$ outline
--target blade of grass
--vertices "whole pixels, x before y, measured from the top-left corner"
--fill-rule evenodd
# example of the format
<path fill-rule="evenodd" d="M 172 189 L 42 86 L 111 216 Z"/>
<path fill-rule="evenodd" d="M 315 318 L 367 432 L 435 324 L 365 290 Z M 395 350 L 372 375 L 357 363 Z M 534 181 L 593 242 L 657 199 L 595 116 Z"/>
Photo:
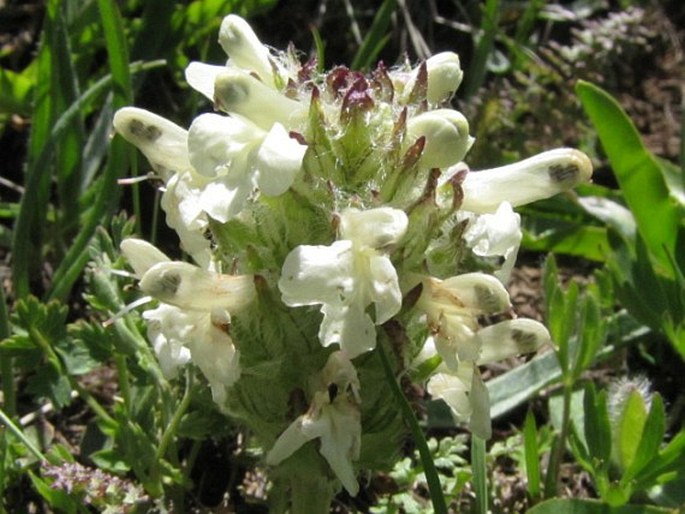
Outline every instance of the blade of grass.
<path fill-rule="evenodd" d="M 486 447 L 485 440 L 472 434 L 471 445 L 471 463 L 473 475 L 473 486 L 476 499 L 476 508 L 475 512 L 478 514 L 488 514 L 488 492 L 487 479 L 486 456 Z"/>
<path fill-rule="evenodd" d="M 0 422 L 4 424 L 24 445 L 34 456 L 42 462 L 48 462 L 47 457 L 26 437 L 22 431 L 1 408 L 0 410 Z"/>
<path fill-rule="evenodd" d="M 13 417 L 16 413 L 16 391 L 14 383 L 14 379 L 13 358 L 5 356 L 0 359 L 0 374 L 2 379 L 3 405 L 8 416 Z M 5 297 L 4 288 L 0 286 L 0 342 L 10 336 L 10 326 Z"/>
<path fill-rule="evenodd" d="M 390 23 L 391 17 L 396 7 L 396 0 L 384 0 L 373 21 L 371 26 L 353 60 L 351 66 L 352 70 L 362 70 L 368 68 L 375 61 L 377 56 L 387 40 L 386 33 Z"/>
<path fill-rule="evenodd" d="M 14 225 L 12 247 L 12 276 L 15 298 L 22 298 L 30 293 L 30 277 L 39 264 L 42 253 L 43 227 L 47 211 L 51 176 L 53 169 L 53 161 L 39 163 L 40 157 L 49 141 L 53 120 L 53 103 L 57 97 L 55 81 L 58 73 L 52 49 L 54 45 L 59 2 L 52 0 L 46 4 L 40 48 L 36 61 L 37 75 L 31 131 L 27 152 L 27 164 L 25 182 L 25 191 L 21 201 L 19 214 Z"/>
<path fill-rule="evenodd" d="M 82 150 L 85 138 L 85 132 L 83 120 L 83 113 L 79 112 L 71 121 L 56 149 L 55 176 L 59 202 L 57 234 L 57 244 L 61 245 L 60 252 L 67 243 L 70 234 L 77 228 L 80 211 L 79 202 L 82 167 Z M 61 113 L 76 101 L 80 95 L 79 90 L 79 79 L 74 67 L 69 36 L 69 29 L 64 12 L 68 3 L 62 3 L 56 14 L 56 26 L 53 49 L 55 80 L 57 86 L 53 92 L 53 120 L 57 119 Z"/>
<path fill-rule="evenodd" d="M 472 61 L 468 71 L 465 75 L 466 80 L 461 90 L 466 100 L 477 92 L 484 82 L 487 70 L 487 63 L 494 47 L 495 37 L 498 26 L 500 7 L 500 0 L 487 0 L 485 4 L 481 20 L 481 26 L 477 36 L 476 47 Z"/>

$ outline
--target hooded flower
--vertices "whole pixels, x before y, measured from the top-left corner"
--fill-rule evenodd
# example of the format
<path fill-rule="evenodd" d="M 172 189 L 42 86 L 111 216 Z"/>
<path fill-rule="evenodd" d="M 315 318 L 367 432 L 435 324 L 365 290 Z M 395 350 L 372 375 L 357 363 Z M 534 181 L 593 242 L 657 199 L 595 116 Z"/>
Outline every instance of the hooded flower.
<path fill-rule="evenodd" d="M 449 278 L 443 281 L 433 278 L 424 279 L 422 295 L 417 303 L 417 309 L 425 313 L 431 334 L 421 355 L 423 361 L 437 352 L 444 361 L 428 382 L 428 392 L 435 398 L 441 398 L 448 404 L 456 420 L 469 420 L 469 427 L 472 432 L 486 439 L 490 437 L 489 397 L 477 366 L 492 363 L 518 354 L 532 352 L 551 339 L 547 329 L 536 321 L 525 319 L 510 319 L 485 327 L 481 326 L 480 317 L 504 312 L 510 308 L 508 293 L 496 278 L 480 273 L 470 273 Z"/>
<path fill-rule="evenodd" d="M 267 463 L 275 466 L 290 456 L 302 446 L 313 439 L 320 439 L 320 452 L 347 491 L 352 495 L 356 495 L 359 489 L 352 462 L 358 460 L 361 443 L 361 435 L 359 381 L 353 365 L 343 352 L 338 351 L 331 354 L 319 377 L 317 388 L 314 392 L 308 411 L 299 417 L 283 432 L 267 455 Z"/>
<path fill-rule="evenodd" d="M 489 393 L 482 379 L 478 366 L 488 364 L 521 354 L 533 352 L 551 340 L 547 329 L 541 324 L 533 320 L 525 319 L 516 319 L 504 321 L 481 329 L 476 333 L 480 352 L 477 359 L 460 361 L 457 357 L 455 366 L 455 359 L 450 359 L 437 368 L 436 373 L 428 380 L 427 390 L 433 398 L 444 400 L 456 421 L 468 421 L 470 431 L 484 439 L 489 439 L 491 435 Z M 430 350 L 421 352 L 424 357 L 430 356 Z M 434 345 L 434 341 L 430 338 L 426 345 Z"/>
<path fill-rule="evenodd" d="M 592 174 L 592 163 L 586 155 L 578 150 L 567 148 L 560 148 L 542 153 L 519 162 L 493 169 L 467 173 L 462 184 L 464 196 L 461 208 L 468 211 L 479 213 L 491 213 L 496 211 L 501 203 L 506 201 L 515 207 L 553 196 L 563 191 L 569 190 L 578 185 L 589 180 Z"/>
<path fill-rule="evenodd" d="M 189 158 L 194 168 L 206 181 L 199 195 L 200 202 L 204 211 L 217 221 L 224 222 L 239 214 L 255 188 L 269 196 L 279 196 L 289 189 L 301 165 L 307 147 L 290 138 L 282 124 L 276 122 L 268 132 L 247 121 L 238 118 L 213 114 L 204 114 L 195 119 L 189 131 Z"/>
<path fill-rule="evenodd" d="M 279 282 L 283 300 L 288 306 L 322 305 L 321 310 L 324 316 L 319 332 L 319 338 L 323 347 L 338 343 L 350 358 L 373 349 L 376 343 L 374 321 L 365 311 L 370 304 L 375 304 L 375 324 L 384 323 L 399 311 L 401 304 L 401 295 L 397 274 L 390 260 L 383 250 L 399 241 L 406 231 L 408 220 L 404 212 L 393 208 L 385 207 L 362 211 L 350 208 L 340 214 L 340 239 L 329 246 L 315 246 L 303 245 L 296 248 L 286 257 Z"/>
<path fill-rule="evenodd" d="M 188 263 L 171 261 L 167 256 L 145 241 L 129 238 L 121 242 L 121 249 L 140 280 L 140 289 L 161 302 L 156 309 L 146 311 L 142 314 L 148 325 L 148 334 L 166 377 L 171 378 L 177 374 L 179 368 L 191 360 L 198 366 L 210 383 L 215 401 L 221 405 L 225 398 L 225 388 L 233 384 L 239 377 L 238 353 L 227 331 L 230 320 L 230 312 L 235 312 L 247 306 L 254 298 L 256 293 L 252 276 L 230 276 L 208 271 Z"/>

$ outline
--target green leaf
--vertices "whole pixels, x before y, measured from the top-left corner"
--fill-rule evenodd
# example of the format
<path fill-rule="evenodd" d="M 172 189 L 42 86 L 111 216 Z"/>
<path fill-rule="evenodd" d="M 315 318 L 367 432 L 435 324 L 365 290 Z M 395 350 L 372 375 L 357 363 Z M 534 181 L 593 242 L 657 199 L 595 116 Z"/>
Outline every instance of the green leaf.
<path fill-rule="evenodd" d="M 627 505 L 619 507 L 612 507 L 607 504 L 594 500 L 568 499 L 552 499 L 541 503 L 528 510 L 526 514 L 674 514 L 672 510 L 646 505 Z"/>
<path fill-rule="evenodd" d="M 625 462 L 627 468 L 623 478 L 624 481 L 628 481 L 638 474 L 649 462 L 657 457 L 659 452 L 659 448 L 663 440 L 666 428 L 666 418 L 663 402 L 659 394 L 654 394 L 648 416 L 644 412 L 637 414 L 647 418 L 643 421 L 644 427 L 641 431 L 639 441 L 634 442 L 633 457 L 630 462 Z"/>
<path fill-rule="evenodd" d="M 585 389 L 584 403 L 585 419 L 585 437 L 589 453 L 596 462 L 596 468 L 599 469 L 608 465 L 611 452 L 611 428 L 607 406 L 607 398 L 606 391 L 602 391 L 597 395 L 594 384 L 588 383 Z"/>
<path fill-rule="evenodd" d="M 635 457 L 636 452 L 641 438 L 644 434 L 644 426 L 647 419 L 647 411 L 644 400 L 640 392 L 636 390 L 632 390 L 624 400 L 616 423 L 614 440 L 617 453 L 616 457 L 620 466 L 624 471 L 630 469 Z"/>
<path fill-rule="evenodd" d="M 14 72 L 0 67 L 0 113 L 7 114 L 18 114 L 24 116 L 30 116 L 31 112 L 31 100 L 36 84 L 36 67 L 37 61 L 35 60 L 20 73 Z"/>
<path fill-rule="evenodd" d="M 683 222 L 683 208 L 674 201 L 658 161 L 646 148 L 634 125 L 625 112 L 614 98 L 599 87 L 587 82 L 579 81 L 576 86 L 576 91 L 587 114 L 595 127 L 615 174 L 628 206 L 635 216 L 638 230 L 663 273 L 672 275 L 668 254 L 675 255 L 677 229 Z"/>
<path fill-rule="evenodd" d="M 638 474 L 635 478 L 636 484 L 636 489 L 643 489 L 652 485 L 659 479 L 668 473 L 678 472 L 682 473 L 685 468 L 685 430 L 680 430 L 680 432 L 672 439 L 668 445 L 659 452 L 657 458 L 651 460 Z"/>

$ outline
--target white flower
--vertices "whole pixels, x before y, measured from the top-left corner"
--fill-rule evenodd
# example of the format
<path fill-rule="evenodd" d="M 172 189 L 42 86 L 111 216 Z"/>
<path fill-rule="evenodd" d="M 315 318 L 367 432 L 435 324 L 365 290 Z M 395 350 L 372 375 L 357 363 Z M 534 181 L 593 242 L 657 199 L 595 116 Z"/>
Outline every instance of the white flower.
<path fill-rule="evenodd" d="M 307 147 L 290 138 L 282 124 L 276 122 L 267 132 L 247 121 L 215 114 L 204 114 L 195 119 L 190 129 L 188 139 L 189 157 L 194 169 L 207 180 L 199 194 L 199 204 L 205 212 L 218 221 L 224 222 L 238 214 L 256 187 L 267 196 L 279 196 L 289 188 L 300 168 Z"/>
<path fill-rule="evenodd" d="M 227 332 L 230 321 L 230 312 L 236 312 L 252 302 L 256 294 L 253 276 L 230 276 L 208 271 L 188 263 L 172 261 L 152 245 L 142 240 L 130 238 L 121 242 L 121 249 L 140 280 L 141 290 L 162 302 L 157 308 L 143 313 L 148 325 L 148 334 L 159 360 L 164 375 L 169 378 L 176 376 L 178 369 L 191 360 L 202 372 L 210 383 L 214 400 L 221 405 L 226 396 L 226 387 L 230 386 L 239 378 L 240 372 L 238 352 Z"/>
<path fill-rule="evenodd" d="M 226 398 L 226 388 L 231 386 L 240 377 L 239 354 L 232 340 L 226 331 L 229 319 L 228 312 L 220 309 L 210 311 L 186 310 L 162 303 L 155 309 L 144 312 L 143 317 L 147 320 L 148 334 L 159 360 L 164 375 L 168 378 L 176 377 L 177 369 L 191 360 L 208 380 L 214 401 L 221 406 Z"/>
<path fill-rule="evenodd" d="M 275 89 L 279 79 L 285 81 L 284 72 L 278 60 L 272 57 L 267 47 L 262 44 L 248 23 L 237 15 L 228 15 L 222 22 L 219 33 L 219 42 L 229 59 L 225 66 L 210 65 L 198 62 L 191 62 L 186 69 L 186 79 L 191 86 L 209 99 L 214 101 L 214 86 L 216 78 L 219 74 L 229 69 L 236 69 L 245 71 L 255 76 L 266 85 Z"/>
<path fill-rule="evenodd" d="M 299 417 L 283 432 L 267 455 L 267 463 L 275 466 L 290 456 L 302 446 L 313 439 L 320 439 L 319 451 L 347 491 L 353 496 L 357 494 L 359 489 L 352 462 L 358 460 L 361 443 L 361 433 L 359 383 L 355 369 L 344 353 L 339 351 L 331 354 L 321 374 L 318 387 L 314 392 L 308 411 Z"/>
<path fill-rule="evenodd" d="M 435 374 L 428 380 L 427 391 L 435 399 L 441 399 L 447 404 L 456 422 L 468 421 L 469 430 L 483 439 L 489 439 L 491 435 L 489 393 L 477 366 L 501 360 L 520 354 L 533 352 L 550 341 L 549 333 L 543 325 L 533 320 L 523 319 L 505 321 L 480 329 L 476 334 L 480 351 L 476 361 L 452 359 L 450 364 L 446 361 L 438 367 Z M 431 346 L 435 344 L 434 337 L 429 337 L 420 355 L 423 360 L 430 358 L 435 351 Z"/>
<path fill-rule="evenodd" d="M 483 273 L 468 273 L 441 280 L 429 277 L 423 280 L 423 290 L 415 307 L 426 314 L 428 327 L 435 336 L 436 347 L 444 362 L 450 369 L 458 370 L 460 361 L 477 361 L 481 349 L 481 344 L 476 334 L 479 328 L 479 316 L 504 312 L 511 307 L 508 294 L 501 282 L 494 277 Z"/>
<path fill-rule="evenodd" d="M 491 435 L 491 426 L 489 394 L 477 367 L 471 363 L 465 362 L 457 371 L 439 372 L 432 376 L 427 383 L 427 391 L 434 398 L 443 400 L 448 406 L 456 421 L 468 421 L 470 431 L 483 439 L 489 439 Z"/>
<path fill-rule="evenodd" d="M 502 263 L 493 274 L 502 282 L 506 283 L 515 263 L 522 237 L 522 232 L 520 226 L 520 215 L 516 213 L 508 202 L 502 202 L 495 213 L 476 214 L 465 211 L 460 211 L 461 217 L 469 220 L 468 224 L 463 236 L 466 243 L 476 255 L 484 257 L 502 257 Z"/>
<path fill-rule="evenodd" d="M 462 183 L 464 197 L 461 208 L 465 210 L 480 213 L 491 213 L 496 211 L 502 202 L 506 201 L 515 207 L 549 197 L 572 188 L 583 182 L 588 182 L 592 174 L 592 163 L 585 154 L 575 149 L 561 148 L 545 152 L 513 164 L 489 170 L 469 172 Z"/>
<path fill-rule="evenodd" d="M 375 324 L 382 324 L 398 312 L 401 305 L 401 293 L 396 272 L 389 258 L 381 251 L 387 246 L 397 243 L 406 231 L 408 220 L 404 212 L 387 207 L 362 211 L 347 208 L 340 216 L 340 239 L 329 246 L 298 246 L 286 257 L 279 282 L 283 300 L 288 306 L 322 305 L 321 311 L 324 316 L 319 332 L 319 339 L 324 347 L 337 342 L 350 358 L 375 348 L 376 338 L 374 322 L 366 312 L 367 307 L 373 303 L 375 307 Z"/>

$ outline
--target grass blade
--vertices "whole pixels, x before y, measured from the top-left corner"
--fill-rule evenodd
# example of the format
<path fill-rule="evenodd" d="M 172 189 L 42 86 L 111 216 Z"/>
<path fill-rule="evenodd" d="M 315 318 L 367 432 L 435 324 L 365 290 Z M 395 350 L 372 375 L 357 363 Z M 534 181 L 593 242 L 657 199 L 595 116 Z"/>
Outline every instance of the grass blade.
<path fill-rule="evenodd" d="M 391 17 L 396 7 L 396 0 L 384 0 L 374 19 L 372 24 L 353 60 L 351 66 L 352 70 L 360 70 L 368 68 L 375 61 L 377 56 L 387 40 L 386 33 L 390 23 Z"/>
<path fill-rule="evenodd" d="M 475 512 L 478 514 L 488 514 L 488 494 L 487 479 L 486 456 L 486 447 L 485 440 L 472 434 L 471 447 L 471 461 L 473 476 L 473 485 L 476 498 L 476 508 Z"/>

